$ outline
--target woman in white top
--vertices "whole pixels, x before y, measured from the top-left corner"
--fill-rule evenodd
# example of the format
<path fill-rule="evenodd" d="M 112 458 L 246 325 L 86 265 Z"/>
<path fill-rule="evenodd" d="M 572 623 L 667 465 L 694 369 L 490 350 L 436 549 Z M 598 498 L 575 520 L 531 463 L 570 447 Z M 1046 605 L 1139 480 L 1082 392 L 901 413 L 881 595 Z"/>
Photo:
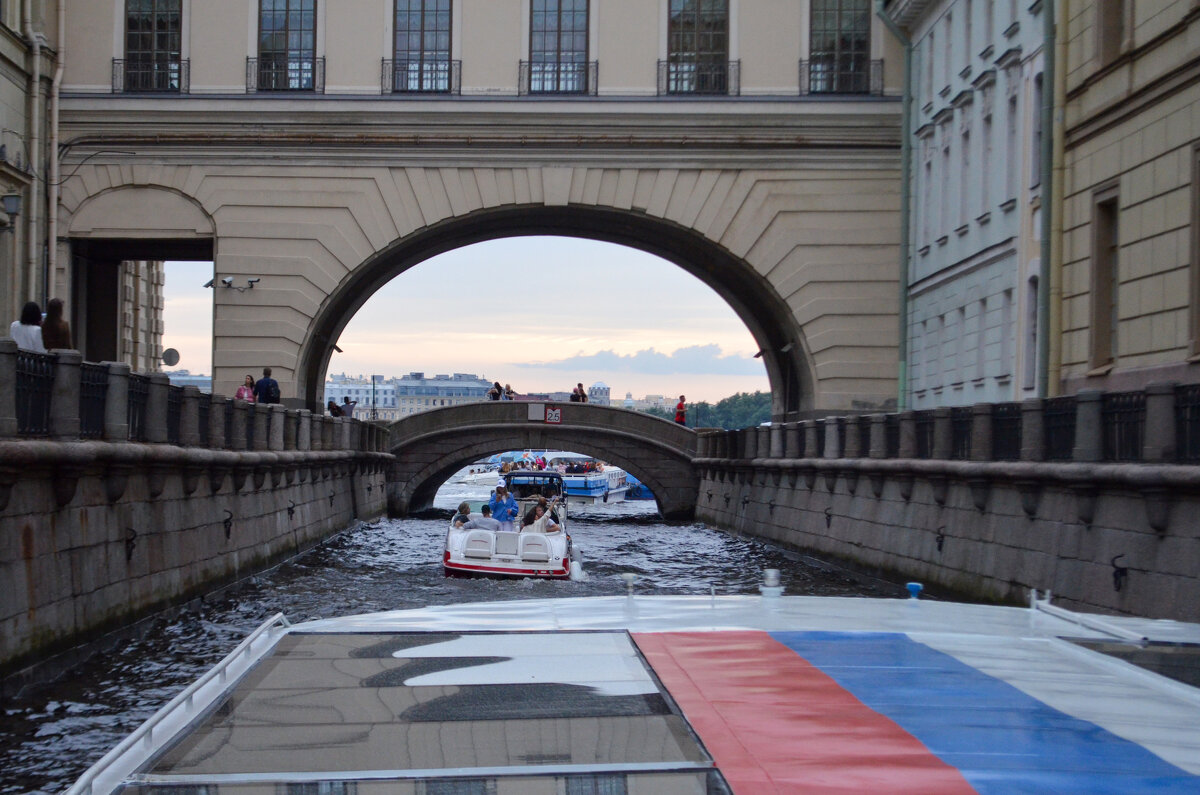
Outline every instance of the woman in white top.
<path fill-rule="evenodd" d="M 13 322 L 10 327 L 10 335 L 17 343 L 19 348 L 40 353 L 46 352 L 43 342 L 41 325 L 42 315 L 39 305 L 34 302 L 28 302 L 23 308 L 20 320 Z"/>

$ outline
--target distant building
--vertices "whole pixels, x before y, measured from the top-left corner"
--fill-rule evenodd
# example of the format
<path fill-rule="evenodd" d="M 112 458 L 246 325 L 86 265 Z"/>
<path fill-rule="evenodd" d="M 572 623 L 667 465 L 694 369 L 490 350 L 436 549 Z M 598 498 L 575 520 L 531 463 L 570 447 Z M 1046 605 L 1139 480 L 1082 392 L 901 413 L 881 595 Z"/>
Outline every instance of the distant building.
<path fill-rule="evenodd" d="M 587 389 L 589 403 L 605 406 L 609 406 L 611 402 L 610 399 L 610 387 L 602 382 L 596 382 Z"/>
<path fill-rule="evenodd" d="M 380 375 L 351 377 L 344 374 L 331 376 L 326 380 L 322 406 L 331 401 L 341 405 L 346 397 L 356 403 L 355 416 L 361 419 L 397 420 L 409 415 L 436 408 L 486 400 L 491 382 L 473 374 L 455 373 L 451 375 L 439 374 L 427 378 L 423 372 L 412 372 L 405 376 L 387 379 Z"/>
<path fill-rule="evenodd" d="M 192 374 L 186 369 L 172 371 L 164 371 L 169 378 L 171 385 L 178 386 L 195 386 L 202 392 L 207 393 L 211 393 L 212 385 L 212 380 L 211 376 L 200 374 Z"/>
<path fill-rule="evenodd" d="M 634 409 L 634 401 L 631 392 L 627 392 L 625 398 L 623 402 L 623 407 L 627 409 Z"/>

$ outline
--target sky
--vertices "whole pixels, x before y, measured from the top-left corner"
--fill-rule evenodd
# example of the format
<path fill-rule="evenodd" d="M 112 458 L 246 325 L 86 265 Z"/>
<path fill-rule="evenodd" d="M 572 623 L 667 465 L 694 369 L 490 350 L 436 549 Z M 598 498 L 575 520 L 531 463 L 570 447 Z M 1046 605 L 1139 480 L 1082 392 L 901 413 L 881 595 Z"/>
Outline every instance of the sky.
<path fill-rule="evenodd" d="M 613 397 L 686 394 L 689 401 L 715 401 L 738 392 L 770 389 L 763 365 L 753 356 L 758 346 L 734 311 L 710 288 L 670 262 L 638 250 L 603 242 L 561 237 L 503 238 L 463 247 L 426 260 L 383 286 L 350 320 L 337 343 L 343 352 L 333 354 L 328 373 L 397 376 L 411 372 L 476 374 L 523 392 L 567 391 L 581 380 L 587 387 L 600 380 L 610 386 Z M 167 262 L 164 295 L 164 348 L 174 347 L 182 354 L 177 368 L 211 374 L 211 290 L 200 286 L 212 277 L 212 263 Z"/>

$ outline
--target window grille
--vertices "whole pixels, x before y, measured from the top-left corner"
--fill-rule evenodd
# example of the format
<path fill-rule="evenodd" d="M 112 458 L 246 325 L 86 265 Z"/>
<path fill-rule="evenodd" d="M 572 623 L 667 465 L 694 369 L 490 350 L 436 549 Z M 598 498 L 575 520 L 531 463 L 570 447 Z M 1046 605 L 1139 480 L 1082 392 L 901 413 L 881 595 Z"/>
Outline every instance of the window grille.
<path fill-rule="evenodd" d="M 1076 407 L 1076 397 L 1071 395 L 1045 399 L 1043 403 L 1043 423 L 1045 442 L 1045 459 L 1052 461 L 1072 460 L 1075 441 Z"/>
<path fill-rule="evenodd" d="M 993 449 L 992 459 L 997 461 L 1006 460 L 1019 460 L 1021 449 L 1022 419 L 1021 404 L 1014 402 L 993 404 L 991 417 L 992 425 Z"/>
<path fill-rule="evenodd" d="M 727 0 L 670 0 L 668 27 L 668 58 L 659 64 L 659 94 L 735 94 L 731 87 L 731 63 L 729 59 L 729 16 Z"/>
<path fill-rule="evenodd" d="M 145 422 L 147 410 L 149 387 L 149 380 L 147 376 L 138 374 L 130 374 L 128 388 L 128 410 L 129 440 L 134 441 L 146 441 L 145 434 Z"/>
<path fill-rule="evenodd" d="M 113 61 L 113 92 L 164 92 L 187 93 L 187 66 L 181 55 L 181 39 L 182 23 L 181 0 L 126 0 L 125 57 Z"/>
<path fill-rule="evenodd" d="M 315 23 L 316 0 L 260 0 L 259 46 L 257 58 L 248 58 L 247 73 L 248 91 L 309 91 L 319 93 L 324 91 L 324 58 L 318 58 L 315 49 L 316 32 Z"/>
<path fill-rule="evenodd" d="M 451 0 L 396 0 L 393 51 L 394 59 L 389 92 L 410 93 L 459 93 L 460 62 L 451 61 Z"/>
<path fill-rule="evenodd" d="M 972 407 L 968 406 L 951 407 L 951 458 L 955 460 L 969 460 L 971 456 L 971 444 L 973 417 Z"/>
<path fill-rule="evenodd" d="M 1191 463 L 1200 462 L 1200 384 L 1176 386 L 1175 406 L 1176 414 L 1176 451 L 1177 461 Z"/>
<path fill-rule="evenodd" d="M 1145 393 L 1140 391 L 1131 392 L 1105 393 L 1102 399 L 1101 417 L 1103 440 L 1103 456 L 1105 461 L 1141 461 L 1144 435 L 1145 413 Z"/>

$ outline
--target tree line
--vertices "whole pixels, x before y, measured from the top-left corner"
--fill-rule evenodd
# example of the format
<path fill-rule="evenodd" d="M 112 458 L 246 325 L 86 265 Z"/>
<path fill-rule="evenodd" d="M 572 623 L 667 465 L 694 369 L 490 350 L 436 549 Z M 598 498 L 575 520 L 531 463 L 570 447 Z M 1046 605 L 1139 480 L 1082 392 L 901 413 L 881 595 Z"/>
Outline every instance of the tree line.
<path fill-rule="evenodd" d="M 758 425 L 771 419 L 772 393 L 757 391 L 753 393 L 742 392 L 725 398 L 712 405 L 706 401 L 686 403 L 686 426 L 694 428 L 713 428 L 738 429 Z M 674 409 L 663 409 L 653 407 L 646 409 L 646 413 L 669 420 L 674 420 Z"/>

